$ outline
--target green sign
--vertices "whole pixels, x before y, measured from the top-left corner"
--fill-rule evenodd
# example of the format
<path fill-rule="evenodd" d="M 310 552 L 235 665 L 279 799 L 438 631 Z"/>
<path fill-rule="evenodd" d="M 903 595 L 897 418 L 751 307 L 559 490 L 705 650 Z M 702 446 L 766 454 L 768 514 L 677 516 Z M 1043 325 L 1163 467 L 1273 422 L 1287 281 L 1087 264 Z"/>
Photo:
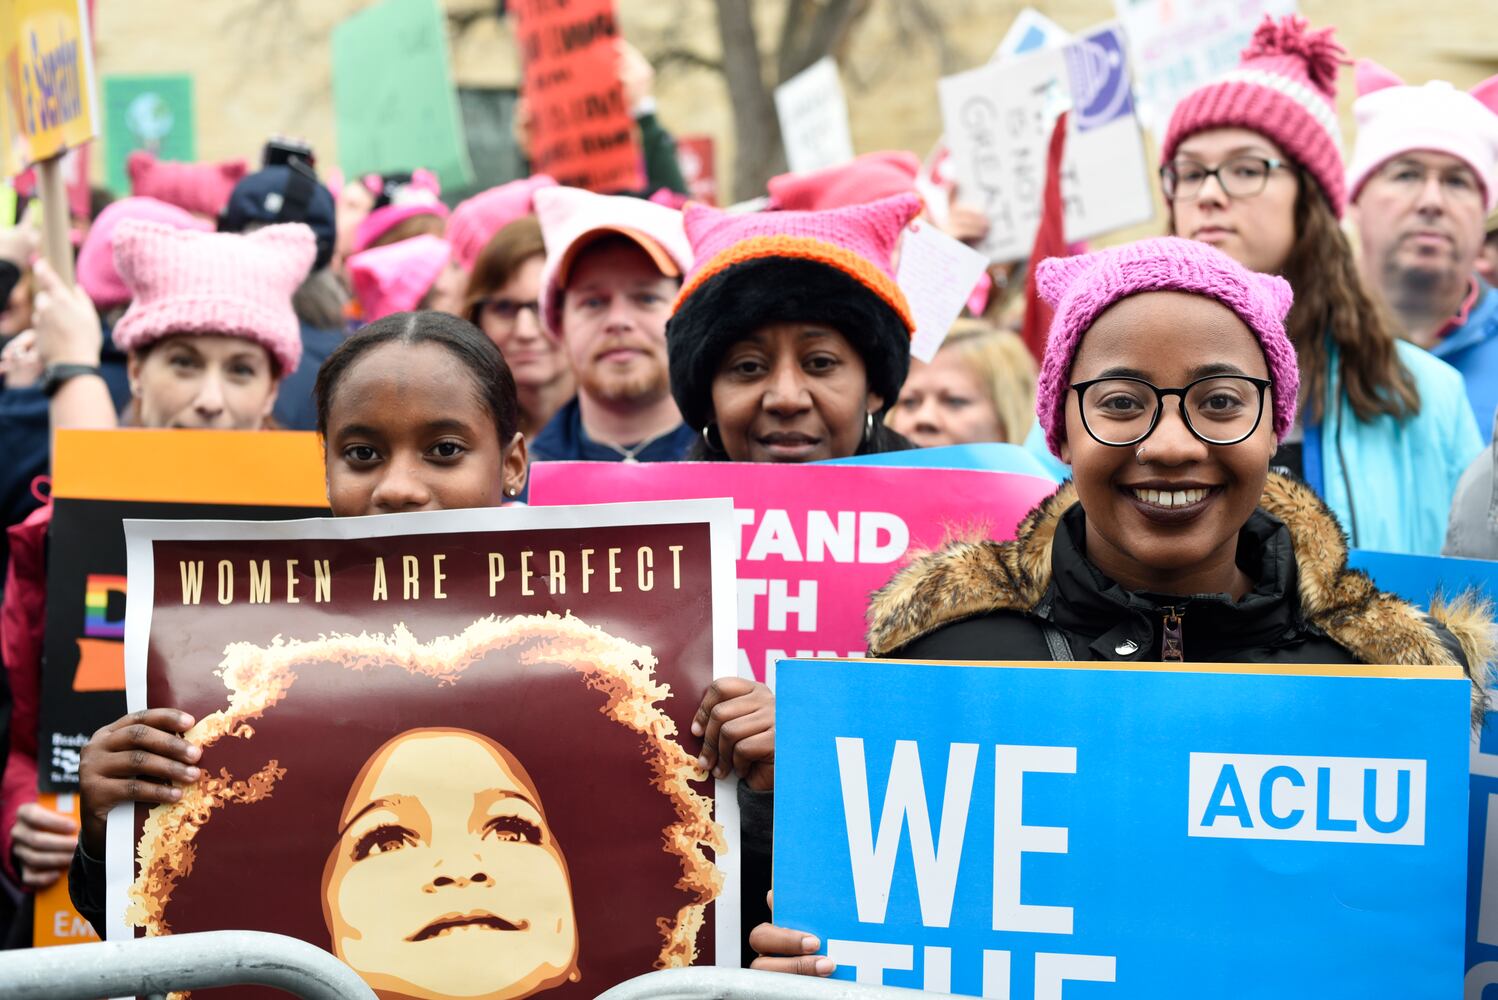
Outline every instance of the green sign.
<path fill-rule="evenodd" d="M 130 184 L 126 169 L 126 159 L 133 150 L 143 149 L 151 151 L 160 159 L 187 162 L 196 160 L 192 77 L 187 75 L 127 76 L 105 75 L 104 80 L 106 182 L 109 188 L 117 194 L 129 194 Z"/>
<path fill-rule="evenodd" d="M 385 0 L 344 20 L 334 29 L 332 41 L 333 88 L 339 164 L 346 176 L 427 168 L 436 173 L 446 188 L 462 188 L 471 181 L 472 171 L 461 125 L 449 59 L 445 19 L 437 0 Z"/>

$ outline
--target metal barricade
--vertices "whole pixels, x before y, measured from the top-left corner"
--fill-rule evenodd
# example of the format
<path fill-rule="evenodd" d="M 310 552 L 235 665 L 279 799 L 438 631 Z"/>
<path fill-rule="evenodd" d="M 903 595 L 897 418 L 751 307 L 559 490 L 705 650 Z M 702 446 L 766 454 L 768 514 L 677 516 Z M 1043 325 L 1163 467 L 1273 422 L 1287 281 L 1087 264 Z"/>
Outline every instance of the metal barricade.
<path fill-rule="evenodd" d="M 140 939 L 0 952 L 0 996 L 8 1000 L 94 1000 L 99 997 L 158 996 L 174 991 L 234 985 L 262 985 L 280 989 L 308 1000 L 376 1000 L 374 993 L 354 971 L 325 951 L 298 939 L 271 933 L 248 931 L 212 931 Z"/>
<path fill-rule="evenodd" d="M 959 1000 L 949 995 L 882 986 L 865 985 L 852 982 L 741 969 L 694 967 L 654 972 L 626 981 L 601 994 L 596 1000 L 915 1000 Z"/>

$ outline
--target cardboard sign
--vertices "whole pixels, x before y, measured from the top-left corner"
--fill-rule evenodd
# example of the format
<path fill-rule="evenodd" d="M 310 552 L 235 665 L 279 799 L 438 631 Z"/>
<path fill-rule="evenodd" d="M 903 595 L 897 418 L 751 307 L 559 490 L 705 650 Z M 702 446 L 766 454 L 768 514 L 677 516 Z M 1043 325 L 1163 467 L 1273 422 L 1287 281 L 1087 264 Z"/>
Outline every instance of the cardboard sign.
<path fill-rule="evenodd" d="M 459 510 L 276 523 L 131 521 L 128 530 L 130 596 L 125 634 L 130 707 L 176 705 L 200 720 L 186 736 L 203 747 L 204 778 L 172 806 L 121 806 L 107 825 L 109 939 L 228 928 L 275 931 L 327 948 L 380 993 L 443 1000 L 489 996 L 592 997 L 653 968 L 739 962 L 736 817 L 734 784 L 713 781 L 699 767 L 690 721 L 713 678 L 733 672 L 732 518 L 723 501 L 588 508 Z"/>
<path fill-rule="evenodd" d="M 932 225 L 917 220 L 908 226 L 901 242 L 896 281 L 908 300 L 916 326 L 911 345 L 911 356 L 928 364 L 934 357 L 988 265 L 987 257 Z"/>
<path fill-rule="evenodd" d="M 160 159 L 181 162 L 196 162 L 195 122 L 193 77 L 185 74 L 147 76 L 125 75 L 104 75 L 103 82 L 105 117 L 105 147 L 106 181 L 112 191 L 123 195 L 131 190 L 125 163 L 134 150 L 149 150 Z"/>
<path fill-rule="evenodd" d="M 710 135 L 677 136 L 677 159 L 692 199 L 710 205 L 717 206 L 719 190 L 716 172 L 715 141 Z"/>
<path fill-rule="evenodd" d="M 601 192 L 638 191 L 646 184 L 634 122 L 619 79 L 618 31 L 613 0 L 570 0 L 565 4 L 547 0 L 516 0 L 507 7 L 515 17 L 515 30 L 524 66 L 523 95 L 529 105 L 533 125 L 530 153 L 532 172 L 551 175 L 562 184 Z"/>
<path fill-rule="evenodd" d="M 1001 540 L 1011 538 L 1020 520 L 1056 487 L 1047 479 L 1020 474 L 926 468 L 734 463 L 657 463 L 653 464 L 542 462 L 531 468 L 531 504 L 545 505 L 727 496 L 733 498 L 738 529 L 738 673 L 775 686 L 775 662 L 787 656 L 862 656 L 865 649 L 865 614 L 870 593 L 886 583 L 910 550 L 940 545 L 952 531 Z"/>
<path fill-rule="evenodd" d="M 450 66 L 445 15 L 437 0 L 382 0 L 339 23 L 332 33 L 332 77 L 338 161 L 345 176 L 355 177 L 372 172 L 410 171 L 421 166 L 434 171 L 445 187 L 461 188 L 471 182 L 472 173 Z"/>
<path fill-rule="evenodd" d="M 784 661 L 778 695 L 774 874 L 776 923 L 817 935 L 843 979 L 984 997 L 1109 997 L 1125 1000 L 1219 993 L 1237 998 L 1304 996 L 1450 997 L 1459 995 L 1465 870 L 1469 684 L 1456 668 L 1041 663 L 1026 665 Z"/>
<path fill-rule="evenodd" d="M 125 713 L 124 620 L 127 597 L 125 538 L 121 522 L 127 518 L 188 519 L 229 517 L 267 520 L 306 516 L 326 511 L 323 463 L 315 435 L 310 433 L 156 430 L 58 431 L 54 453 L 53 518 L 50 530 L 44 651 L 38 738 L 38 778 L 41 791 L 76 792 L 80 750 L 94 732 Z"/>
<path fill-rule="evenodd" d="M 1154 135 L 1162 137 L 1175 104 L 1190 91 L 1239 66 L 1240 54 L 1266 13 L 1276 17 L 1296 12 L 1296 0 L 1194 0 L 1190 4 L 1172 0 L 1113 0 L 1117 16 L 1127 34 L 1141 119 Z"/>
<path fill-rule="evenodd" d="M 1062 172 L 1066 240 L 1077 242 L 1150 219 L 1155 209 L 1141 134 L 1133 109 L 1123 36 L 1117 25 L 1104 25 L 1061 47 L 1040 50 L 940 80 L 939 93 L 944 126 L 962 200 L 985 209 L 992 228 L 979 249 L 996 262 L 1017 261 L 1030 253 L 1038 226 L 1044 193 L 1046 152 L 1053 123 L 1060 112 L 1071 108 Z"/>
<path fill-rule="evenodd" d="M 773 94 L 789 171 L 796 173 L 813 171 L 846 163 L 854 159 L 847 104 L 835 61 L 828 55 L 777 87 Z"/>
<path fill-rule="evenodd" d="M 86 0 L 8 0 L 0 6 L 0 51 L 5 97 L 0 113 L 4 123 L 3 165 L 6 177 L 14 177 L 29 166 L 82 145 L 98 134 L 93 57 Z"/>

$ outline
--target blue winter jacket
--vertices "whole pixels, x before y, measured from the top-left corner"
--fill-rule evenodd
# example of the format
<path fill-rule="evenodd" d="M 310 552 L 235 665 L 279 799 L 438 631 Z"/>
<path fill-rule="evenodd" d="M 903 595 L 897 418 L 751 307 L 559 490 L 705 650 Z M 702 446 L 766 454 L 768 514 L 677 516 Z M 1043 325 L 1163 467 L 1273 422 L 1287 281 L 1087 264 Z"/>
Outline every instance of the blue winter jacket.
<path fill-rule="evenodd" d="M 1491 426 L 1498 407 L 1498 292 L 1479 279 L 1475 279 L 1478 283 L 1477 296 L 1463 323 L 1451 330 L 1430 349 L 1431 353 L 1456 369 L 1462 374 L 1478 426 L 1483 429 Z"/>
<path fill-rule="evenodd" d="M 1413 375 L 1422 401 L 1419 415 L 1402 421 L 1383 415 L 1367 423 L 1356 418 L 1341 388 L 1336 346 L 1329 346 L 1328 366 L 1334 377 L 1329 381 L 1322 423 L 1305 427 L 1305 478 L 1333 511 L 1356 548 L 1431 555 L 1440 555 L 1456 486 L 1464 470 L 1484 447 L 1460 372 L 1415 345 L 1400 340 L 1397 347 L 1400 358 Z M 1023 447 L 1064 479 L 1071 471 L 1050 454 L 1038 424 L 1032 427 Z"/>

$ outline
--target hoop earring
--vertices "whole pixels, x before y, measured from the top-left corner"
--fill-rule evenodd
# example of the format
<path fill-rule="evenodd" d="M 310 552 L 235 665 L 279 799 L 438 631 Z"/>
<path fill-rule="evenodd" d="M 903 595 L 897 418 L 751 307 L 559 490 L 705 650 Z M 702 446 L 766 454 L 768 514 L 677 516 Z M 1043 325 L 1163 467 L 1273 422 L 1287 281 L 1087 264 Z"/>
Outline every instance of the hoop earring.
<path fill-rule="evenodd" d="M 716 426 L 712 422 L 703 426 L 701 433 L 705 448 L 711 453 L 722 453 L 726 454 L 726 449 L 723 447 L 720 433 L 718 442 L 714 443 L 711 436 L 711 431 Z"/>

